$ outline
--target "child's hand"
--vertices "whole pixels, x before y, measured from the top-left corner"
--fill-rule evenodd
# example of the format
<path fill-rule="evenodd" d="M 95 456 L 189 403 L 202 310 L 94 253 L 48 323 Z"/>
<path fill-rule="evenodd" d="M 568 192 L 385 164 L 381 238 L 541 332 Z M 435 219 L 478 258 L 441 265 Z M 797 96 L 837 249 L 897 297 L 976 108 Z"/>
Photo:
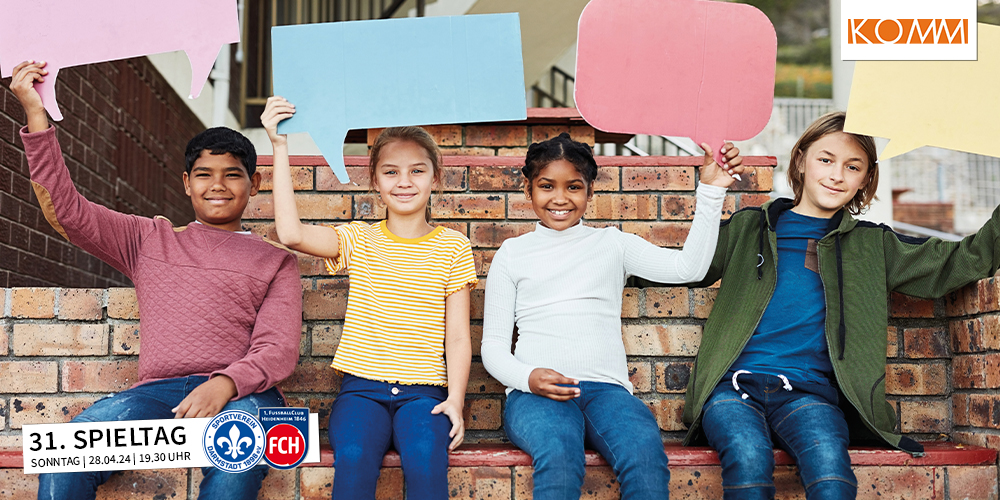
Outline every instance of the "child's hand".
<path fill-rule="evenodd" d="M 184 398 L 178 406 L 172 410 L 175 414 L 175 418 L 188 418 L 213 417 L 219 413 L 231 399 L 237 395 L 237 389 L 232 379 L 224 375 L 219 375 L 212 378 L 195 388 L 188 396 Z"/>
<path fill-rule="evenodd" d="M 28 122 L 29 132 L 35 132 L 48 129 L 48 123 L 41 97 L 32 85 L 36 82 L 44 82 L 44 78 L 49 72 L 44 69 L 47 64 L 43 61 L 26 61 L 14 67 L 10 89 L 20 102 L 26 113 Z"/>
<path fill-rule="evenodd" d="M 295 106 L 280 96 L 273 96 L 268 98 L 265 109 L 261 116 L 261 121 L 273 146 L 287 146 L 287 136 L 284 134 L 277 134 L 277 127 L 278 123 L 294 115 L 295 111 Z"/>
<path fill-rule="evenodd" d="M 566 377 L 554 370 L 545 368 L 535 368 L 529 376 L 529 387 L 532 393 L 558 401 L 566 401 L 580 396 L 580 389 L 575 387 L 565 387 L 561 385 L 578 385 L 579 381 L 572 379 Z"/>
<path fill-rule="evenodd" d="M 704 143 L 700 145 L 705 152 L 704 161 L 703 165 L 700 169 L 700 179 L 703 183 L 726 188 L 730 187 L 736 181 L 732 176 L 735 174 L 741 174 L 745 169 L 742 165 L 742 157 L 739 150 L 730 142 L 726 142 L 723 146 L 721 152 L 725 160 L 721 167 L 714 161 L 712 148 L 708 145 Z"/>
<path fill-rule="evenodd" d="M 452 424 L 452 428 L 449 434 L 452 440 L 448 447 L 449 451 L 453 451 L 464 441 L 464 423 L 463 412 L 464 402 L 450 399 L 448 399 L 433 408 L 431 414 L 438 414 L 443 413 L 448 417 Z"/>

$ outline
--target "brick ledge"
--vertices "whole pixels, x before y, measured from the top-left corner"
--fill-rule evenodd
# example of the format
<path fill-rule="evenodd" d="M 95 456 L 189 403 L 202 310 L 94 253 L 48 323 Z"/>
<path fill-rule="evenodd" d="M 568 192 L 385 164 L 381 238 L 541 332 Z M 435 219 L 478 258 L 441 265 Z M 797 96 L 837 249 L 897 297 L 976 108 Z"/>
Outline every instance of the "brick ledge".
<path fill-rule="evenodd" d="M 978 465 L 991 466 L 996 464 L 998 454 L 996 450 L 975 446 L 950 443 L 930 442 L 925 444 L 925 457 L 914 458 L 907 453 L 883 448 L 851 447 L 849 452 L 853 466 L 974 466 Z M 454 467 L 497 467 L 530 466 L 532 457 L 510 444 L 475 444 L 463 446 L 450 455 L 449 466 Z M 664 448 L 671 466 L 713 466 L 719 464 L 717 453 L 709 447 L 685 447 L 675 444 L 666 444 Z M 0 448 L 0 469 L 23 468 L 21 448 Z M 333 465 L 333 454 L 330 446 L 323 446 L 321 452 L 321 462 L 314 464 L 303 464 L 302 467 L 329 467 Z M 586 456 L 586 466 L 603 466 L 607 464 L 597 452 L 588 449 Z M 400 457 L 395 451 L 389 451 L 383 461 L 383 467 L 400 468 Z M 774 450 L 776 465 L 794 465 L 794 461 L 785 451 Z"/>

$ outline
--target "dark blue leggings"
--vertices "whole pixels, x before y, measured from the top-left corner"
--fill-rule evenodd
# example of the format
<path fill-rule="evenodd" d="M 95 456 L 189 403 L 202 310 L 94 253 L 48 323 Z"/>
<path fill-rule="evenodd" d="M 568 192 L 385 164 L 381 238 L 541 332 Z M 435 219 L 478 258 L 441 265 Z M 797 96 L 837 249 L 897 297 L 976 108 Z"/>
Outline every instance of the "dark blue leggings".
<path fill-rule="evenodd" d="M 374 499 L 383 456 L 391 445 L 400 453 L 408 500 L 442 500 L 447 498 L 448 447 L 451 422 L 444 414 L 432 415 L 431 410 L 447 398 L 446 388 L 437 386 L 394 384 L 369 380 L 345 373 L 340 392 L 331 409 L 329 428 L 329 438 L 335 454 L 335 475 L 332 495 L 333 499 Z"/>

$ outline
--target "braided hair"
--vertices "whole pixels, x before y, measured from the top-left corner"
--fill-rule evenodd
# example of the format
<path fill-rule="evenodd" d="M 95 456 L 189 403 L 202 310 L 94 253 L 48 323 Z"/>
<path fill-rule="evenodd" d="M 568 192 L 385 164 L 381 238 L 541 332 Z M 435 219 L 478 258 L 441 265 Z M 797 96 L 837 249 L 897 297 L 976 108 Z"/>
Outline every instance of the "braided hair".
<path fill-rule="evenodd" d="M 588 189 L 588 193 L 592 192 L 593 184 L 598 174 L 598 168 L 591 147 L 587 144 L 572 140 L 569 134 L 564 132 L 558 136 L 544 141 L 532 144 L 528 149 L 524 166 L 521 170 L 529 186 L 544 168 L 553 161 L 564 160 L 572 164 L 583 177 Z"/>

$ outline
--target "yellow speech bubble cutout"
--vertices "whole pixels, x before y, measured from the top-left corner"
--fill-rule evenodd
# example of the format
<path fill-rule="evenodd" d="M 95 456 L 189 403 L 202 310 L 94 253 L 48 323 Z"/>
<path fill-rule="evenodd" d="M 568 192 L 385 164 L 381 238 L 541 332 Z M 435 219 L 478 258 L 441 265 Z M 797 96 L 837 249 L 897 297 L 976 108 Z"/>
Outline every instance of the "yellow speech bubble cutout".
<path fill-rule="evenodd" d="M 1000 26 L 978 23 L 978 61 L 858 61 L 855 67 L 845 126 L 847 132 L 886 138 L 890 140 L 879 158 L 888 159 L 924 146 L 932 146 L 984 155 L 1000 157 L 1000 50 Z"/>

